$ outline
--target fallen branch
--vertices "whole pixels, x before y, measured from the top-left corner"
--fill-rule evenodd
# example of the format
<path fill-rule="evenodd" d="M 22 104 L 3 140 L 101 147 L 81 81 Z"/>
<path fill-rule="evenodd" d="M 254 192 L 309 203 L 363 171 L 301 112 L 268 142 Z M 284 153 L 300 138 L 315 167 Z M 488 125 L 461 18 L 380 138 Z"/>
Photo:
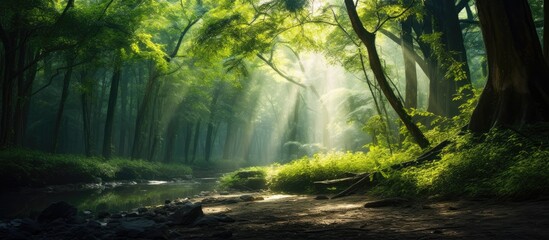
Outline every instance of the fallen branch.
<path fill-rule="evenodd" d="M 406 162 L 399 164 L 393 165 L 389 168 L 392 170 L 397 170 L 409 167 L 414 166 L 420 165 L 428 161 L 432 161 L 440 158 L 439 154 L 442 150 L 452 142 L 449 140 L 445 140 L 429 150 L 422 154 L 414 160 Z M 331 198 L 332 199 L 338 198 L 350 195 L 354 193 L 359 189 L 363 187 L 368 183 L 374 183 L 379 172 L 375 172 L 373 173 L 368 173 L 363 175 L 360 179 L 350 186 L 344 190 L 340 192 Z M 371 182 L 370 180 L 370 176 L 373 175 Z"/>
<path fill-rule="evenodd" d="M 354 174 L 354 176 L 347 177 L 343 178 L 327 180 L 319 181 L 315 181 L 314 184 L 321 185 L 335 185 L 348 182 L 353 182 L 354 180 L 358 180 L 369 174 L 370 173 L 361 173 L 359 174 Z"/>

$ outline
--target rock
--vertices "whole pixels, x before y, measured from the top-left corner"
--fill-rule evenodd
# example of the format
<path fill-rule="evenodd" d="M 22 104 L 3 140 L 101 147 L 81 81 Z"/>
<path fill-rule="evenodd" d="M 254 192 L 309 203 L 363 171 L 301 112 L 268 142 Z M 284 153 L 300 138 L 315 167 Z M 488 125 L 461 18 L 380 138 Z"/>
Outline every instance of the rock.
<path fill-rule="evenodd" d="M 201 202 L 203 204 L 214 203 L 218 202 L 218 199 L 213 197 L 206 197 L 208 198 L 204 198 Z"/>
<path fill-rule="evenodd" d="M 100 211 L 97 215 L 97 218 L 100 219 L 106 218 L 110 216 L 111 214 L 108 212 L 103 211 L 101 213 Z"/>
<path fill-rule="evenodd" d="M 132 231 L 143 232 L 148 228 L 154 227 L 156 223 L 154 221 L 145 219 L 135 219 L 133 220 L 120 222 L 120 224 L 119 228 L 124 229 L 122 230 Z"/>
<path fill-rule="evenodd" d="M 27 219 L 15 219 L 10 222 L 12 226 L 16 227 L 20 230 L 31 234 L 35 234 L 40 231 L 41 231 L 41 228 L 39 224 L 31 219 L 25 218 Z"/>
<path fill-rule="evenodd" d="M 59 218 L 66 220 L 70 219 L 75 217 L 77 213 L 77 209 L 73 206 L 63 201 L 59 202 L 57 202 L 52 204 L 45 209 L 38 215 L 37 220 L 40 223 L 47 223 Z"/>
<path fill-rule="evenodd" d="M 236 220 L 230 217 L 225 215 L 220 215 L 222 216 L 213 216 L 219 221 L 225 223 L 232 223 L 236 221 Z"/>
<path fill-rule="evenodd" d="M 126 217 L 131 218 L 139 217 L 139 214 L 136 212 L 130 212 L 132 213 L 128 213 L 126 216 Z"/>
<path fill-rule="evenodd" d="M 202 210 L 202 206 L 197 204 L 188 204 L 177 210 L 171 216 L 171 218 L 175 224 L 180 225 L 188 225 L 192 223 L 201 217 L 205 215 L 204 214 Z"/>
<path fill-rule="evenodd" d="M 235 204 L 239 202 L 238 200 L 233 198 L 228 198 L 230 199 L 226 199 L 222 201 L 222 203 L 227 204 Z"/>
<path fill-rule="evenodd" d="M 315 200 L 327 200 L 330 198 L 324 195 L 319 195 L 315 197 Z"/>
<path fill-rule="evenodd" d="M 209 191 L 201 191 L 199 195 L 202 196 L 207 196 L 211 195 L 211 192 Z"/>
<path fill-rule="evenodd" d="M 144 207 L 140 207 L 142 208 L 138 208 L 137 211 L 140 215 L 141 214 L 148 212 L 148 208 Z"/>
<path fill-rule="evenodd" d="M 213 226 L 217 225 L 221 223 L 232 223 L 236 221 L 232 218 L 225 215 L 220 215 L 218 216 L 204 216 L 196 220 L 192 225 L 193 226 L 201 226 L 199 227 L 208 226 Z"/>
<path fill-rule="evenodd" d="M 400 198 L 387 198 L 389 199 L 385 199 L 374 201 L 368 202 L 363 206 L 366 208 L 375 208 L 392 206 L 396 206 L 404 204 L 409 202 L 409 200 L 408 199 Z"/>
<path fill-rule="evenodd" d="M 241 195 L 240 198 L 243 201 L 255 201 L 264 200 L 264 198 L 260 196 L 246 195 Z"/>
<path fill-rule="evenodd" d="M 115 219 L 119 219 L 123 217 L 122 214 L 118 213 L 113 213 L 115 214 L 110 215 L 110 218 Z"/>
<path fill-rule="evenodd" d="M 199 218 L 192 224 L 193 228 L 194 226 L 203 227 L 209 226 L 209 227 L 218 225 L 220 222 L 218 219 L 212 216 L 204 216 Z"/>
<path fill-rule="evenodd" d="M 101 228 L 101 223 L 96 221 L 89 221 L 86 225 L 87 227 L 95 229 Z"/>
<path fill-rule="evenodd" d="M 165 204 L 169 204 L 173 201 L 169 200 L 165 200 L 164 202 Z"/>
<path fill-rule="evenodd" d="M 93 213 L 89 210 L 84 210 L 82 213 L 87 216 L 91 215 Z"/>

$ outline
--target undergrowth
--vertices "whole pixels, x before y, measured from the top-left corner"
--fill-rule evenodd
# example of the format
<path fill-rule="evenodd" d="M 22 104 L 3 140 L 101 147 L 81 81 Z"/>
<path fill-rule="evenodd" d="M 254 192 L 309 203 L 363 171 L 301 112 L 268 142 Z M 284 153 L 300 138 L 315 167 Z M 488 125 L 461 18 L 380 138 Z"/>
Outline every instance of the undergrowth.
<path fill-rule="evenodd" d="M 75 183 L 85 183 L 96 182 L 100 179 L 104 181 L 123 180 L 150 179 L 170 179 L 180 177 L 190 174 L 192 171 L 189 167 L 175 164 L 163 164 L 138 160 L 133 160 L 118 158 L 107 160 L 97 157 L 87 157 L 76 155 L 53 154 L 36 151 L 19 149 L 0 150 L 0 189 L 16 188 L 21 187 L 40 187 L 48 185 Z"/>
<path fill-rule="evenodd" d="M 402 162 L 413 160 L 419 153 L 419 149 L 409 149 L 405 152 L 401 151 L 390 153 L 387 148 L 371 146 L 368 152 L 343 153 L 335 152 L 302 158 L 287 164 L 264 167 L 266 187 L 274 191 L 298 193 L 317 193 L 326 190 L 315 187 L 315 181 L 348 177 L 348 173 L 381 172 L 383 179 L 369 193 L 380 196 L 420 197 L 435 196 L 450 198 L 463 197 L 480 197 L 526 199 L 549 194 L 549 149 L 538 141 L 509 130 L 494 130 L 480 137 L 469 134 L 453 137 L 453 143 L 442 151 L 440 160 L 427 163 L 421 166 L 411 167 L 396 171 L 387 170 L 389 166 Z M 221 182 L 226 188 L 243 179 L 236 179 L 237 171 L 225 176 Z M 343 190 L 331 188 L 334 191 Z"/>

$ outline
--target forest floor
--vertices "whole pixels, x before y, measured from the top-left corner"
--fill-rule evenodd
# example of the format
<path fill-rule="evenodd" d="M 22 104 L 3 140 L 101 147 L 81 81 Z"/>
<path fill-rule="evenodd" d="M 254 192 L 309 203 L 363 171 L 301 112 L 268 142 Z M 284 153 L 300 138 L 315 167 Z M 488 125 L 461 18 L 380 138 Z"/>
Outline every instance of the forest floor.
<path fill-rule="evenodd" d="M 421 201 L 405 202 L 388 206 L 372 208 L 364 208 L 365 203 L 377 200 L 363 195 L 357 195 L 334 199 L 316 200 L 315 196 L 259 194 L 263 200 L 247 201 L 236 201 L 240 195 L 211 196 L 201 200 L 204 213 L 210 215 L 224 214 L 237 221 L 233 223 L 227 223 L 213 227 L 201 228 L 173 228 L 186 239 L 218 239 L 222 238 L 239 239 L 402 239 L 549 239 L 549 197 L 519 202 L 488 200 Z"/>

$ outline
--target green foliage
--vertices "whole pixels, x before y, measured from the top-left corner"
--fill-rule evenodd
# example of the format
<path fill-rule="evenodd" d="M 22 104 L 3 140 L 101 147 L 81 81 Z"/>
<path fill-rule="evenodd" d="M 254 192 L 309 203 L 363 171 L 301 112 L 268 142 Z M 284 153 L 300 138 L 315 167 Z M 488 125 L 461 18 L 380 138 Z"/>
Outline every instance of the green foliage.
<path fill-rule="evenodd" d="M 246 168 L 226 174 L 220 179 L 220 187 L 227 189 L 248 190 L 256 190 L 265 189 L 267 185 L 267 177 L 268 167 L 250 167 Z"/>
<path fill-rule="evenodd" d="M 402 162 L 410 158 L 407 153 L 399 153 L 391 155 L 389 149 L 371 146 L 366 154 L 361 152 L 353 153 L 332 152 L 325 154 L 318 154 L 312 157 L 306 157 L 281 166 L 276 169 L 270 180 L 270 188 L 275 191 L 294 192 L 307 192 L 324 191 L 327 189 L 319 189 L 315 187 L 314 182 L 319 181 L 347 177 L 349 173 L 358 173 L 379 171 L 383 172 L 388 166 Z M 333 190 L 342 190 L 340 189 L 330 189 Z"/>
<path fill-rule="evenodd" d="M 142 160 L 116 159 L 107 161 L 101 158 L 91 158 L 75 155 L 52 154 L 36 151 L 32 151 L 19 149 L 0 150 L 0 189 L 23 187 L 39 187 L 49 185 L 96 182 L 100 178 L 105 181 L 120 180 L 145 179 L 171 179 L 177 177 L 182 177 L 191 173 L 191 169 L 187 166 L 172 164 L 168 165 L 164 164 L 148 162 Z"/>
<path fill-rule="evenodd" d="M 460 196 L 473 197 L 494 197 L 529 198 L 549 193 L 549 150 L 545 147 L 541 147 L 540 143 L 509 130 L 494 130 L 480 139 L 469 134 L 455 138 L 455 144 L 448 147 L 443 151 L 441 160 L 416 168 L 409 168 L 403 171 L 395 172 L 375 190 L 379 195 L 436 195 L 444 197 L 456 197 Z"/>

